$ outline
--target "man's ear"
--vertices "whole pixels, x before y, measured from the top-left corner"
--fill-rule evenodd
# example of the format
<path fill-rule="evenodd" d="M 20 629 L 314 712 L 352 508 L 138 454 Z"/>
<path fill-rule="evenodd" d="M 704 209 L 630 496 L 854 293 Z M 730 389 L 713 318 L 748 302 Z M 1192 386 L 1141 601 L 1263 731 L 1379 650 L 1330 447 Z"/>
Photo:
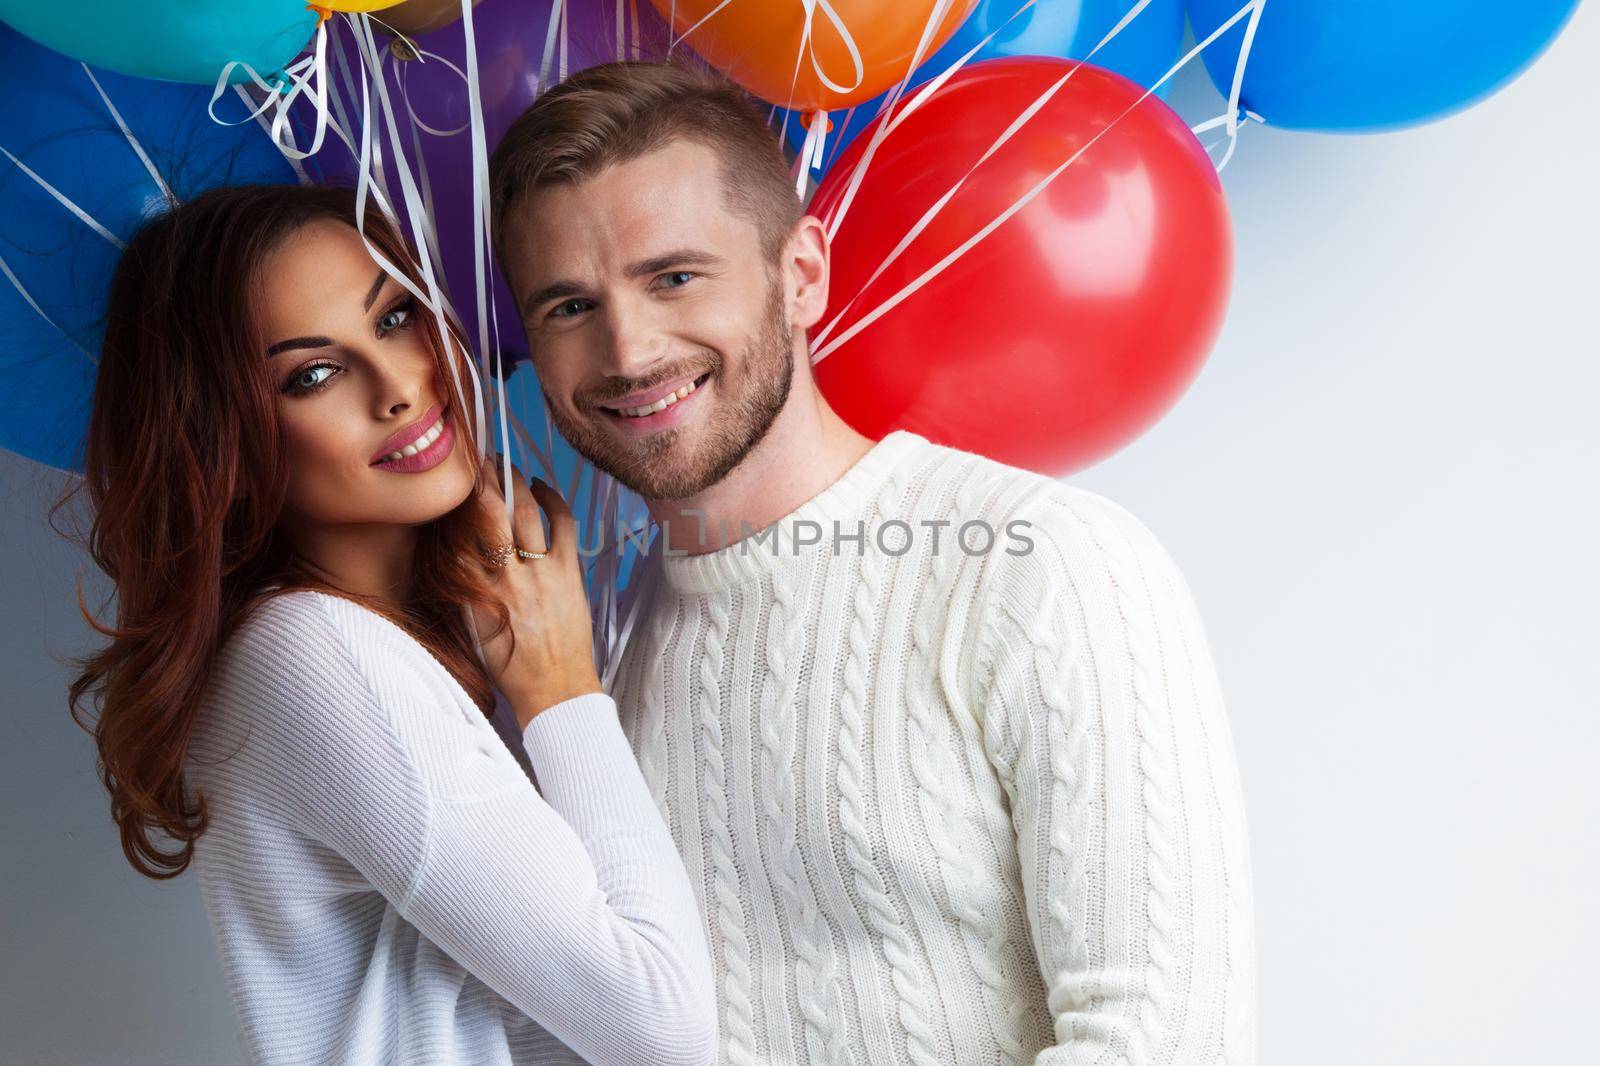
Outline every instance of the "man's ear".
<path fill-rule="evenodd" d="M 791 323 L 794 327 L 810 330 L 822 319 L 828 305 L 830 247 L 824 224 L 814 216 L 804 215 L 788 240 L 784 254 L 783 268 L 792 286 L 789 311 Z"/>

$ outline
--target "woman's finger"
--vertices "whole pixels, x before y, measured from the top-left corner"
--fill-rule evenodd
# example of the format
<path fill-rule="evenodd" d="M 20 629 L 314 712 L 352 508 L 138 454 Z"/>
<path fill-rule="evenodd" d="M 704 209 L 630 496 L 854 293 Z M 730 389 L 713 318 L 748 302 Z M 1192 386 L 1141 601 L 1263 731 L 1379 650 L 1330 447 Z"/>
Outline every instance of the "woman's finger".
<path fill-rule="evenodd" d="M 513 539 L 511 521 L 507 518 L 504 504 L 502 483 L 499 474 L 499 458 L 491 452 L 483 460 L 480 469 L 482 475 L 476 503 L 486 519 L 487 527 L 499 535 L 498 543 L 502 544 Z M 496 547 L 492 543 L 484 548 Z"/>
<path fill-rule="evenodd" d="M 565 500 L 556 489 L 537 477 L 531 477 L 528 483 L 530 491 L 544 509 L 550 520 L 550 538 L 553 552 L 571 553 L 575 551 L 577 537 L 575 517 Z"/>
<path fill-rule="evenodd" d="M 548 543 L 539 512 L 539 503 L 529 490 L 520 471 L 512 465 L 512 486 L 514 510 L 513 523 L 517 545 L 524 550 L 535 552 L 546 552 Z"/>

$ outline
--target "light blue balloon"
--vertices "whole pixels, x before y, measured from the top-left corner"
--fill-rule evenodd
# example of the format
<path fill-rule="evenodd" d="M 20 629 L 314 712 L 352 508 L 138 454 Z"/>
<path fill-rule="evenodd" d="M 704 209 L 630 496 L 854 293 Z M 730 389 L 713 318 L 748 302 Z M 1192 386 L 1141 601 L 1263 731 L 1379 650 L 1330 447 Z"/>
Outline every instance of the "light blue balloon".
<path fill-rule="evenodd" d="M 968 64 L 1005 56 L 1040 55 L 1083 60 L 1136 4 L 1138 0 L 1041 0 L 1019 14 L 1027 0 L 982 0 L 947 43 L 916 70 L 911 83 L 918 86 L 936 77 L 994 32 L 996 37 L 972 56 Z M 1089 61 L 1123 75 L 1148 89 L 1177 61 L 1184 27 L 1183 0 L 1153 0 Z M 824 169 L 874 119 L 889 97 L 885 94 L 856 107 L 846 122 L 843 112 L 829 113 L 834 125 L 824 144 Z M 798 114 L 779 110 L 773 124 L 783 123 L 784 136 L 798 150 L 807 134 Z M 1164 100 L 1172 83 L 1170 79 L 1154 92 Z"/>
<path fill-rule="evenodd" d="M 147 78 L 213 85 L 229 61 L 243 61 L 268 81 L 299 54 L 314 35 L 318 17 L 302 0 L 0 0 L 0 20 L 32 39 L 63 54 L 106 69 Z M 249 73 L 237 67 L 230 73 L 229 82 L 247 82 Z"/>
<path fill-rule="evenodd" d="M 1273 126 L 1332 132 L 1372 132 L 1402 128 L 1449 115 L 1477 103 L 1511 81 L 1544 51 L 1576 10 L 1576 0 L 1271 0 L 1264 7 L 1248 59 L 1239 103 Z M 1248 15 L 1202 53 L 1207 70 L 1220 91 L 1229 93 L 1248 21 Z M 1240 10 L 1243 0 L 1187 0 L 1196 40 L 1201 42 Z"/>
<path fill-rule="evenodd" d="M 33 308 L 8 278 L 0 279 L 0 447 L 63 470 L 80 471 L 110 278 L 120 254 L 116 246 L 68 211 L 19 166 L 0 154 L 0 257 L 40 309 Z M 116 123 L 82 65 L 0 25 L 0 145 L 123 242 L 148 219 L 166 209 L 166 198 Z M 93 73 L 179 201 L 221 184 L 295 181 L 295 173 L 231 92 L 218 103 L 218 116 L 241 125 L 221 126 L 206 113 L 211 91 L 205 87 L 144 79 L 98 70 Z"/>

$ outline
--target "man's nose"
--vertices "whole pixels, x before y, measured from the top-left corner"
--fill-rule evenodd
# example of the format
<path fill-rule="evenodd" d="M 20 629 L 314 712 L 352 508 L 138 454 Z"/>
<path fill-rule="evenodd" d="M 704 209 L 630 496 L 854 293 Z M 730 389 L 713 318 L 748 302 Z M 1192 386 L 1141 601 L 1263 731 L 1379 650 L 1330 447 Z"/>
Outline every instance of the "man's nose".
<path fill-rule="evenodd" d="M 647 305 L 641 301 L 622 298 L 610 301 L 605 313 L 606 346 L 604 371 L 610 376 L 625 378 L 643 377 L 666 353 L 665 336 L 660 323 Z"/>

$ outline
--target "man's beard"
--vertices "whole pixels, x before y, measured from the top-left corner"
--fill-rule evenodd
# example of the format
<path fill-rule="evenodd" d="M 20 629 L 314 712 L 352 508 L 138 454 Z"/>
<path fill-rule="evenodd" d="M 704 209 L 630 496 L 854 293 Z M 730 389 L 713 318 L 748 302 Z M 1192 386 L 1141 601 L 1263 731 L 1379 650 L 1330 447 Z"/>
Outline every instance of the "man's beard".
<path fill-rule="evenodd" d="M 675 500 L 692 496 L 721 481 L 762 440 L 786 401 L 791 388 L 794 365 L 792 330 L 785 310 L 782 283 L 773 278 L 760 329 L 741 352 L 742 379 L 736 383 L 723 376 L 724 360 L 713 351 L 708 369 L 716 383 L 717 407 L 700 415 L 703 427 L 684 437 L 686 431 L 674 426 L 629 443 L 594 423 L 605 415 L 586 416 L 576 423 L 557 410 L 546 394 L 545 403 L 553 423 L 578 453 L 625 486 L 649 500 Z M 656 384 L 688 375 L 681 367 L 657 377 Z M 583 410 L 594 410 L 587 401 Z M 626 391 L 641 391 L 636 385 Z"/>

